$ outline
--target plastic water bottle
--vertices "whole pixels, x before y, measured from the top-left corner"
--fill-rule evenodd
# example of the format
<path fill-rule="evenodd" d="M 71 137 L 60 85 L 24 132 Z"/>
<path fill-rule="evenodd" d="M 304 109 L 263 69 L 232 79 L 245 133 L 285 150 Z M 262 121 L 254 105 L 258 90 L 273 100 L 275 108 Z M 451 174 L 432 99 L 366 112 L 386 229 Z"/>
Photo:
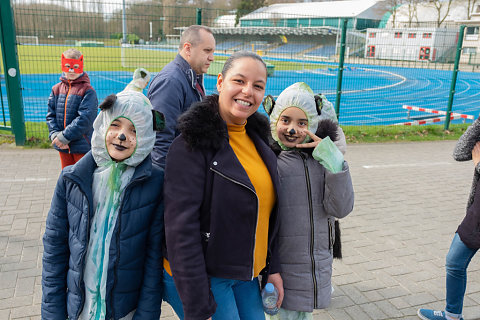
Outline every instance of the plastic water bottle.
<path fill-rule="evenodd" d="M 261 293 L 264 311 L 266 314 L 271 315 L 275 315 L 277 314 L 279 310 L 276 305 L 278 300 L 278 291 L 274 286 L 272 283 L 267 283 L 265 287 L 262 291 Z"/>

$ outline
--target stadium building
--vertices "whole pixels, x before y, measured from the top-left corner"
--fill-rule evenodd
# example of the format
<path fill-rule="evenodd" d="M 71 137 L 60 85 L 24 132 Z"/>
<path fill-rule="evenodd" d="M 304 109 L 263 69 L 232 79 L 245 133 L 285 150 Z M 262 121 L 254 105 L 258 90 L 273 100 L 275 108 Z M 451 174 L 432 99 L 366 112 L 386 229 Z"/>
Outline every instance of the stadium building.
<path fill-rule="evenodd" d="M 363 0 L 361 1 L 340 1 L 276 4 L 261 8 L 240 18 L 239 26 L 231 26 L 232 17 L 219 17 L 214 24 L 213 30 L 217 42 L 216 51 L 225 53 L 244 49 L 252 50 L 260 54 L 291 56 L 306 56 L 322 58 L 328 58 L 336 53 L 337 44 L 340 40 L 342 19 L 348 19 L 349 32 L 347 40 L 358 45 L 349 46 L 349 52 L 364 52 L 364 40 L 358 41 L 358 37 L 364 39 L 364 34 L 358 31 L 371 27 L 378 27 L 390 6 L 387 1 Z"/>

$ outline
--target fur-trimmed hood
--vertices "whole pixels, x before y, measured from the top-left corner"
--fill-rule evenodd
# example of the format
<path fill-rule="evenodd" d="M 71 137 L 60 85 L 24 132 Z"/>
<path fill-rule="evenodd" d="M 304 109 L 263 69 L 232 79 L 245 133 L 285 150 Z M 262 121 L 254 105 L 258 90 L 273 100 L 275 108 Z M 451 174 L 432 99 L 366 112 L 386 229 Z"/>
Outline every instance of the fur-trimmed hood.
<path fill-rule="evenodd" d="M 190 109 L 180 116 L 177 127 L 190 148 L 194 149 L 198 148 L 203 149 L 220 149 L 224 143 L 228 143 L 228 133 L 226 124 L 219 114 L 218 95 L 214 94 L 206 97 L 203 101 L 193 104 Z M 269 122 L 267 117 L 257 112 L 247 119 L 246 129 L 247 133 L 256 132 L 268 145 L 269 127 Z"/>

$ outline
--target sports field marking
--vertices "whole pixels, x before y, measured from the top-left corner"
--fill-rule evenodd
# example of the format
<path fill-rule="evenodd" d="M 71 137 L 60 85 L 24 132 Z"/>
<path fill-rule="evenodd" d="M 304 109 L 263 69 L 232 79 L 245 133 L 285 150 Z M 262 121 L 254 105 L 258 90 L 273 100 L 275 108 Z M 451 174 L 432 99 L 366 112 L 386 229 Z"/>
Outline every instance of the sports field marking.
<path fill-rule="evenodd" d="M 356 68 L 358 69 L 362 69 L 366 71 L 378 72 L 388 74 L 401 79 L 399 82 L 392 84 L 380 87 L 365 88 L 363 89 L 346 91 L 342 91 L 342 94 L 351 93 L 363 92 L 370 91 L 381 90 L 397 86 L 402 84 L 407 81 L 407 78 L 401 75 L 391 72 L 380 70 L 364 68 Z"/>
<path fill-rule="evenodd" d="M 420 163 L 400 164 L 402 163 L 397 164 L 377 165 L 366 165 L 362 166 L 363 168 L 368 169 L 377 169 L 390 168 L 415 167 L 419 167 L 436 166 L 440 166 L 451 165 L 454 163 L 448 162 L 429 162 L 427 163 Z"/>
<path fill-rule="evenodd" d="M 97 74 L 94 76 L 101 78 L 106 79 L 106 80 L 115 82 L 120 83 L 126 85 L 129 83 L 130 82 L 128 82 L 117 80 L 113 78 L 108 77 L 98 74 Z"/>
<path fill-rule="evenodd" d="M 330 76 L 336 76 L 336 74 L 329 73 L 325 71 L 321 70 L 323 69 L 317 70 L 311 70 L 305 69 L 307 70 L 296 70 L 296 73 L 302 74 L 306 73 L 313 74 L 323 75 Z"/>

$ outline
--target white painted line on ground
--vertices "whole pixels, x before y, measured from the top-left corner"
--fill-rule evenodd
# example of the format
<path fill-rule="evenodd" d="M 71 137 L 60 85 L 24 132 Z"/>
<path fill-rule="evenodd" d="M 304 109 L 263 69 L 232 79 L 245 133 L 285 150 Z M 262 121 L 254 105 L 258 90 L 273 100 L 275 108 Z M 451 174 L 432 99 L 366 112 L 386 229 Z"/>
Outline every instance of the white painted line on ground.
<path fill-rule="evenodd" d="M 426 162 L 424 163 L 417 163 L 401 164 L 403 163 L 395 164 L 375 165 L 366 165 L 362 166 L 363 168 L 368 169 L 386 168 L 409 167 L 417 167 L 436 166 L 451 165 L 455 163 L 447 162 Z"/>
<path fill-rule="evenodd" d="M 120 81 L 106 76 L 98 75 L 96 76 L 110 81 L 111 81 L 119 83 L 126 85 L 130 82 Z"/>

